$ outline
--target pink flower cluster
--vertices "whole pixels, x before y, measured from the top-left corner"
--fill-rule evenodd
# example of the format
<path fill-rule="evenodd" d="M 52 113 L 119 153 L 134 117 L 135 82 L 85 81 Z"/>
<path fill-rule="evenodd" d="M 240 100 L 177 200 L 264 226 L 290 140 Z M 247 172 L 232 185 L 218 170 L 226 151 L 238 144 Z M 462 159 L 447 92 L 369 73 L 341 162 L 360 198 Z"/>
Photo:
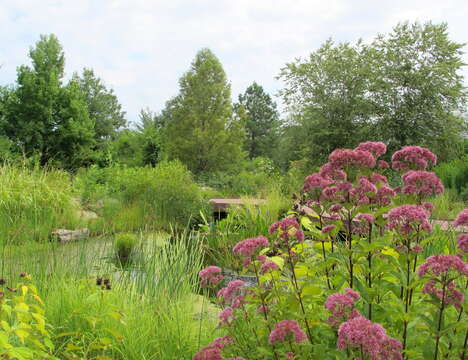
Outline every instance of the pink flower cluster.
<path fill-rule="evenodd" d="M 464 301 L 464 296 L 461 291 L 457 290 L 456 285 L 454 281 L 450 281 L 446 286 L 445 291 L 439 287 L 443 286 L 436 280 L 433 279 L 426 282 L 423 288 L 422 293 L 434 296 L 440 300 L 443 300 L 446 305 L 454 305 L 458 309 L 460 309 Z"/>
<path fill-rule="evenodd" d="M 384 143 L 380 142 L 365 142 L 360 144 L 354 149 L 356 150 L 360 150 L 369 152 L 372 154 L 376 157 L 378 157 L 386 153 L 387 149 L 386 145 Z"/>
<path fill-rule="evenodd" d="M 402 188 L 402 193 L 409 195 L 430 196 L 434 194 L 440 194 L 444 192 L 444 187 L 440 180 L 435 173 L 431 172 L 423 171 L 410 170 L 403 175 L 402 178 L 404 185 Z"/>
<path fill-rule="evenodd" d="M 324 305 L 325 308 L 333 314 L 327 319 L 327 321 L 331 327 L 338 327 L 342 323 L 352 318 L 358 317 L 362 315 L 355 309 L 354 310 L 355 303 L 361 296 L 356 292 L 351 289 L 347 288 L 344 294 L 340 293 L 336 293 L 329 296 L 326 301 Z"/>
<path fill-rule="evenodd" d="M 221 268 L 220 268 L 216 266 L 208 266 L 208 267 L 204 269 L 199 272 L 199 275 L 201 279 L 200 286 L 203 287 L 214 286 L 218 284 L 224 277 L 221 273 L 222 272 Z"/>
<path fill-rule="evenodd" d="M 225 336 L 220 338 L 216 338 L 213 343 L 201 349 L 193 358 L 193 360 L 226 360 L 222 354 L 222 350 L 235 340 L 228 336 Z M 242 358 L 237 358 L 240 359 Z"/>
<path fill-rule="evenodd" d="M 453 225 L 456 226 L 468 226 L 468 209 L 465 209 L 460 212 L 455 220 L 454 219 Z"/>
<path fill-rule="evenodd" d="M 307 336 L 296 321 L 290 320 L 283 320 L 276 324 L 274 328 L 271 332 L 269 336 L 269 343 L 274 344 L 278 342 L 282 342 L 291 340 L 298 344 L 303 342 L 307 340 Z"/>
<path fill-rule="evenodd" d="M 463 253 L 468 253 L 468 234 L 459 234 L 457 238 L 457 246 L 459 250 Z"/>
<path fill-rule="evenodd" d="M 323 178 L 325 178 L 335 180 L 345 180 L 347 179 L 347 175 L 345 172 L 338 168 L 334 167 L 334 165 L 330 163 L 326 163 L 320 168 L 319 173 Z"/>
<path fill-rule="evenodd" d="M 242 294 L 242 290 L 246 283 L 241 280 L 236 280 L 229 282 L 228 286 L 223 288 L 218 291 L 217 296 L 222 302 L 224 304 L 233 308 L 239 308 L 244 302 L 244 295 Z"/>
<path fill-rule="evenodd" d="M 236 318 L 233 313 L 233 309 L 229 307 L 226 307 L 219 315 L 220 322 L 219 322 L 218 326 L 229 325 L 232 321 L 236 320 Z"/>
<path fill-rule="evenodd" d="M 373 360 L 386 360 L 391 359 L 400 360 L 404 358 L 401 356 L 402 345 L 398 340 L 388 337 L 384 328 L 379 324 L 374 323 L 367 319 L 361 316 L 350 319 L 342 324 L 341 324 L 338 330 L 338 336 L 337 347 L 342 350 L 348 347 L 360 349 Z"/>
<path fill-rule="evenodd" d="M 269 234 L 273 234 L 278 231 L 280 238 L 286 241 L 290 239 L 295 239 L 300 242 L 304 242 L 304 234 L 300 227 L 299 223 L 297 222 L 296 218 L 292 217 L 287 217 L 272 224 L 269 229 Z"/>
<path fill-rule="evenodd" d="M 463 276 L 468 276 L 468 263 L 464 262 L 461 258 L 456 255 L 444 254 L 439 254 L 431 256 L 419 267 L 418 274 L 421 278 L 426 275 L 431 275 L 436 276 L 445 275 L 451 271 L 458 273 Z"/>
<path fill-rule="evenodd" d="M 243 256 L 244 264 L 246 266 L 250 264 L 252 260 L 252 258 L 258 250 L 263 247 L 267 247 L 269 244 L 267 239 L 263 236 L 258 236 L 258 237 L 246 239 L 237 243 L 233 249 L 233 253 Z"/>
<path fill-rule="evenodd" d="M 324 177 L 318 173 L 314 173 L 306 177 L 304 183 L 303 190 L 306 192 L 310 192 L 313 190 L 317 189 L 321 190 L 322 188 L 327 186 L 333 183 L 333 180 Z"/>
<path fill-rule="evenodd" d="M 336 226 L 334 225 L 327 225 L 323 227 L 321 231 L 324 234 L 330 233 L 332 230 L 336 228 Z"/>
<path fill-rule="evenodd" d="M 424 230 L 430 232 L 432 231 L 432 227 L 428 220 L 428 215 L 426 211 L 415 205 L 404 205 L 393 209 L 388 212 L 388 218 L 387 229 L 397 230 L 405 235 L 408 235 L 413 232 L 417 231 L 419 226 Z"/>
<path fill-rule="evenodd" d="M 437 156 L 430 151 L 426 148 L 421 147 L 417 146 L 405 146 L 400 150 L 394 153 L 392 157 L 392 165 L 393 169 L 402 171 L 412 169 L 426 170 L 429 164 L 436 165 L 437 161 Z"/>
<path fill-rule="evenodd" d="M 261 274 L 264 274 L 270 271 L 278 270 L 279 268 L 277 264 L 275 262 L 271 261 L 264 261 L 262 264 L 260 271 Z"/>
<path fill-rule="evenodd" d="M 352 166 L 366 168 L 373 168 L 376 164 L 376 160 L 372 154 L 368 151 L 363 150 L 341 149 L 335 149 L 329 156 L 329 162 L 333 168 L 338 169 L 343 169 Z"/>

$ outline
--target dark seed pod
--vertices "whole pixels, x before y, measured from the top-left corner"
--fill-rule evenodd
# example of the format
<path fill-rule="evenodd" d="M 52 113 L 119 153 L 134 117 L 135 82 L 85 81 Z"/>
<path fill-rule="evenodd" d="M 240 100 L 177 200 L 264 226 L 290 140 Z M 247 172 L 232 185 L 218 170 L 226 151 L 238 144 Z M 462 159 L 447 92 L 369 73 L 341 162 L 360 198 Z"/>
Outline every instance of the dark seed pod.
<path fill-rule="evenodd" d="M 104 285 L 106 285 L 106 286 L 110 284 L 110 279 L 107 278 L 103 280 Z"/>
<path fill-rule="evenodd" d="M 0 278 L 0 285 L 4 285 L 6 282 L 7 281 L 3 278 Z"/>
<path fill-rule="evenodd" d="M 111 290 L 111 284 L 106 284 L 106 290 Z"/>
<path fill-rule="evenodd" d="M 29 275 L 25 272 L 21 272 L 23 273 L 20 273 L 20 277 L 23 278 L 27 277 Z"/>
<path fill-rule="evenodd" d="M 103 279 L 99 277 L 97 278 L 96 279 L 96 284 L 97 286 L 101 286 L 103 281 Z"/>

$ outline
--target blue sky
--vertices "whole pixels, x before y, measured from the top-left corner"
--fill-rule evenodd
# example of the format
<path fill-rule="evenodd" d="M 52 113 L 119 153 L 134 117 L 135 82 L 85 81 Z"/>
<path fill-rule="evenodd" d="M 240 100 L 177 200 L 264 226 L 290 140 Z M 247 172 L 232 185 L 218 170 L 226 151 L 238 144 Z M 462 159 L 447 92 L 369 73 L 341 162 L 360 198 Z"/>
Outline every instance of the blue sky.
<path fill-rule="evenodd" d="M 274 79 L 282 66 L 295 58 L 306 56 L 330 37 L 338 41 L 370 40 L 378 33 L 388 32 L 400 21 L 418 21 L 448 22 L 450 38 L 461 43 L 468 42 L 468 2 L 464 0 L 413 0 L 373 1 L 361 0 L 152 0 L 0 0 L 0 85 L 15 82 L 17 65 L 30 63 L 27 56 L 29 47 L 37 41 L 40 34 L 55 33 L 65 49 L 67 78 L 84 67 L 90 67 L 117 93 L 129 120 L 136 120 L 139 109 L 147 107 L 159 112 L 167 100 L 178 93 L 178 78 L 188 69 L 197 51 L 203 47 L 209 47 L 220 59 L 231 83 L 234 98 L 255 80 L 273 95 L 282 87 L 281 81 Z M 465 66 L 463 73 L 468 79 L 468 70 Z M 468 57 L 465 53 L 464 60 L 468 64 Z"/>

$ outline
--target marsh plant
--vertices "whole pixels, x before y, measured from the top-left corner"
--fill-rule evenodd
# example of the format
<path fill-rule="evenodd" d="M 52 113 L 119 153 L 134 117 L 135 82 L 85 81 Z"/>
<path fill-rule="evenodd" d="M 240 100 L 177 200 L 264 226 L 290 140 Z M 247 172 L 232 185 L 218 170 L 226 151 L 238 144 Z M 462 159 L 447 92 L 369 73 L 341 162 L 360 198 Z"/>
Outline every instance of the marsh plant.
<path fill-rule="evenodd" d="M 116 258 L 119 264 L 123 266 L 129 264 L 132 256 L 138 244 L 138 238 L 136 234 L 130 233 L 120 233 L 116 234 L 114 243 L 115 249 Z"/>
<path fill-rule="evenodd" d="M 444 191 L 441 180 L 427 169 L 437 163 L 437 157 L 425 147 L 408 146 L 392 154 L 391 164 L 379 158 L 386 153 L 385 143 L 366 142 L 353 149 L 339 149 L 332 152 L 327 163 L 317 172 L 306 177 L 300 202 L 287 217 L 272 224 L 268 235 L 248 238 L 236 244 L 232 252 L 242 260 L 244 271 L 255 274 L 258 284 L 248 289 L 242 280 L 235 280 L 218 290 L 215 300 L 222 308 L 218 327 L 225 332 L 194 356 L 194 360 L 249 359 L 373 359 L 464 359 L 468 335 L 465 296 L 467 286 L 468 266 L 466 262 L 467 234 L 458 234 L 458 247 L 448 244 L 453 238 L 433 236 L 430 217 L 434 207 L 429 200 Z M 222 284 L 222 272 L 219 267 L 211 266 L 200 272 L 202 286 L 215 289 Z M 458 215 L 453 226 L 468 226 L 468 208 Z M 399 173 L 401 185 L 393 188 L 386 179 Z M 434 253 L 433 249 L 441 249 L 441 253 Z"/>

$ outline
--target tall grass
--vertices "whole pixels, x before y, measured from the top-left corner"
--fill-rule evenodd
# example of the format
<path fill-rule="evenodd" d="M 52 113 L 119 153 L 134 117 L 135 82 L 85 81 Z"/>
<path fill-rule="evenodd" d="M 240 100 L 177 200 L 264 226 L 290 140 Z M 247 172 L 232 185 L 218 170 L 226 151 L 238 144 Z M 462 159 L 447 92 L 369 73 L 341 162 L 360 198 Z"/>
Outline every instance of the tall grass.
<path fill-rule="evenodd" d="M 200 325 L 200 310 L 197 273 L 201 269 L 203 256 L 198 235 L 186 232 L 178 235 L 173 235 L 171 241 L 164 244 L 151 237 L 142 237 L 145 242 L 137 251 L 143 251 L 135 267 L 122 271 L 110 260 L 113 250 L 111 238 L 96 239 L 72 244 L 32 244 L 28 246 L 4 246 L 1 260 L 4 278 L 12 284 L 21 270 L 31 274 L 46 305 L 46 318 L 52 332 L 57 354 L 60 358 L 94 359 L 101 355 L 114 359 L 190 359 L 200 346 L 207 344 L 214 330 L 216 321 L 212 315 Z M 111 290 L 106 290 L 96 285 L 96 277 L 110 278 Z"/>
<path fill-rule="evenodd" d="M 21 244 L 32 240 L 41 241 L 48 239 L 52 230 L 59 227 L 74 228 L 78 222 L 78 206 L 73 200 L 71 182 L 68 174 L 62 171 L 56 170 L 30 169 L 5 165 L 0 168 L 0 242 Z"/>

